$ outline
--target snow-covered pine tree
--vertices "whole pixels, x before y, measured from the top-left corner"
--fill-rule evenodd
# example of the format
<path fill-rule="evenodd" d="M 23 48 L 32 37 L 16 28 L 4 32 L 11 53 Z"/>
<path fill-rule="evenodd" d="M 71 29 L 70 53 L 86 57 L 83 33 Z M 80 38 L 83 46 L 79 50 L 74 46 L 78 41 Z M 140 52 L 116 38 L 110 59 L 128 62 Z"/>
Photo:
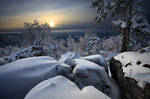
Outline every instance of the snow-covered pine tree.
<path fill-rule="evenodd" d="M 122 34 L 122 46 L 121 51 L 123 52 L 129 50 L 129 46 L 131 38 L 132 36 L 132 39 L 135 35 L 139 35 L 144 36 L 146 34 L 150 34 L 150 32 L 148 27 L 148 23 L 144 16 L 143 15 L 143 10 L 141 10 L 140 3 L 143 1 L 141 0 L 96 0 L 92 2 L 92 7 L 96 8 L 97 12 L 96 22 L 99 23 L 100 23 L 105 19 L 106 19 L 108 15 L 115 16 L 120 16 L 120 18 L 116 21 L 111 22 L 117 27 Z"/>

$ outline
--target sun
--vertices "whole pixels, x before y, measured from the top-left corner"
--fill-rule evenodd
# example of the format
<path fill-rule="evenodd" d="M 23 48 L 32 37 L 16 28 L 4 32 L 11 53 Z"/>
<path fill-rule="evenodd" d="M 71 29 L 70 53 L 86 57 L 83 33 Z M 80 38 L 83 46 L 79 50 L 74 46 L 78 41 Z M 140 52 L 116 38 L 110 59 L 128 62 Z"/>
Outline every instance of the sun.
<path fill-rule="evenodd" d="M 54 21 L 50 21 L 49 25 L 50 23 L 50 27 L 54 27 L 55 25 Z"/>

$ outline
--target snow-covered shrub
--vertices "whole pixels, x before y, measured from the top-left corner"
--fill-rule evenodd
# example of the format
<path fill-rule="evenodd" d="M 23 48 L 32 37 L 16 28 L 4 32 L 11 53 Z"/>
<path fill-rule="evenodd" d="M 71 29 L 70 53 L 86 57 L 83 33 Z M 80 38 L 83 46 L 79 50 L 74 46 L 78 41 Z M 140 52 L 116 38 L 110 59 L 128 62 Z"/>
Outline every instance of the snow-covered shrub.
<path fill-rule="evenodd" d="M 30 46 L 21 50 L 17 51 L 17 52 L 10 55 L 6 57 L 5 56 L 5 60 L 9 61 L 10 62 L 20 59 L 29 57 L 38 56 L 48 56 L 49 54 L 49 50 L 41 41 L 37 41 L 33 43 L 35 44 L 32 46 Z"/>
<path fill-rule="evenodd" d="M 52 40 L 49 46 L 49 55 L 56 58 L 57 59 L 58 59 L 62 56 L 60 55 L 68 50 L 67 49 L 64 45 L 65 45 L 65 41 L 60 39 L 61 40 L 55 39 L 57 40 Z"/>
<path fill-rule="evenodd" d="M 4 48 L 0 48 L 0 54 L 1 58 L 4 57 L 5 57 L 18 51 L 24 48 L 16 46 L 15 46 L 8 46 Z"/>
<path fill-rule="evenodd" d="M 98 54 L 98 52 L 101 48 L 102 49 L 101 41 L 99 37 L 91 32 L 90 30 L 87 30 L 85 33 L 84 37 L 81 37 L 79 41 L 79 43 L 81 47 L 82 48 L 80 48 L 82 52 L 81 55 L 86 56 L 87 55 Z"/>
<path fill-rule="evenodd" d="M 113 37 L 113 36 L 107 39 L 105 39 L 102 41 L 102 45 L 104 49 L 103 50 L 115 52 L 120 52 L 121 51 L 122 39 L 120 38 L 123 38 L 119 35 L 120 36 Z"/>

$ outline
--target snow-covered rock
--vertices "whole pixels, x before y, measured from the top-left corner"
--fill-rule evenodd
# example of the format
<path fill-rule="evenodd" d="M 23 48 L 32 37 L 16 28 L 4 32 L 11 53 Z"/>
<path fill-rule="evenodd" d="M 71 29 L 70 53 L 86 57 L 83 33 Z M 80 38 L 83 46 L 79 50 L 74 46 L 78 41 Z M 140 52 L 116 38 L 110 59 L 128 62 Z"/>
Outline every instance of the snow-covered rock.
<path fill-rule="evenodd" d="M 27 58 L 21 59 L 11 63 L 4 65 L 3 64 L 0 68 L 0 98 L 6 97 L 7 98 L 23 98 L 29 90 L 42 81 L 55 76 L 58 75 L 58 71 L 56 68 L 56 67 L 58 68 L 57 62 L 54 58 L 46 56 L 41 56 L 43 57 L 37 57 Z"/>
<path fill-rule="evenodd" d="M 70 52 L 67 52 L 63 54 L 61 54 L 61 57 L 58 62 L 61 63 L 66 63 L 72 59 L 76 59 L 81 57 L 80 56 L 78 53 L 72 52 L 68 51 Z"/>
<path fill-rule="evenodd" d="M 72 71 L 72 69 L 69 65 L 65 64 L 57 64 L 56 70 L 57 69 L 59 75 L 64 75 L 65 76 L 69 75 Z"/>
<path fill-rule="evenodd" d="M 84 59 L 95 63 L 105 68 L 106 68 L 107 64 L 105 58 L 100 55 L 93 55 L 89 56 L 83 57 L 80 59 Z"/>
<path fill-rule="evenodd" d="M 135 52 L 125 52 L 127 53 L 123 53 L 115 57 L 114 58 L 114 59 L 119 61 L 121 62 L 124 75 L 124 76 L 128 77 L 133 78 L 137 81 L 139 86 L 143 88 L 145 87 L 143 86 L 147 83 L 150 83 L 150 75 L 149 77 L 150 71 L 150 53 L 142 54 Z"/>
<path fill-rule="evenodd" d="M 83 88 L 82 90 L 79 89 L 76 84 L 75 84 L 66 78 L 62 76 L 57 76 L 57 77 L 46 80 L 42 82 L 35 87 L 31 90 L 30 91 L 26 96 L 25 99 L 50 99 L 48 98 L 53 99 L 110 99 L 110 98 L 101 92 L 99 91 L 95 88 L 91 86 Z"/>
<path fill-rule="evenodd" d="M 149 99 L 145 97 L 149 97 L 150 95 L 147 94 L 147 92 L 150 92 L 150 73 L 150 53 L 146 53 L 130 52 L 124 52 L 126 53 L 122 53 L 114 57 L 110 62 L 110 66 L 112 74 L 112 77 L 117 81 L 123 92 L 124 97 L 126 97 L 128 99 Z"/>
<path fill-rule="evenodd" d="M 141 53 L 150 53 L 150 46 L 147 47 L 142 49 L 137 52 Z"/>
<path fill-rule="evenodd" d="M 113 99 L 118 99 L 120 98 L 119 94 L 119 90 L 115 83 L 110 79 L 109 78 L 106 72 L 104 67 L 100 66 L 99 65 L 89 61 L 82 59 L 74 59 L 76 63 L 76 65 L 73 71 L 74 77 L 74 79 L 76 83 L 79 87 L 80 88 L 82 88 L 86 86 L 92 86 L 96 87 L 96 88 L 112 98 Z"/>

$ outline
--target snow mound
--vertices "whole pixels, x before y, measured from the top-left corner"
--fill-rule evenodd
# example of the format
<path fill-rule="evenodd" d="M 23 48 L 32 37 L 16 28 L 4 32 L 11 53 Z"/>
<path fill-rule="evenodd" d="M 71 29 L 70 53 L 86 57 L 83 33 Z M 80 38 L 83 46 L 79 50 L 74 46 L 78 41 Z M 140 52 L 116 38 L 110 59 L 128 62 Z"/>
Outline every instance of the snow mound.
<path fill-rule="evenodd" d="M 106 62 L 105 58 L 100 55 L 92 55 L 90 56 L 83 57 L 80 59 L 84 59 L 95 63 L 105 68 L 106 68 L 107 63 Z"/>
<path fill-rule="evenodd" d="M 124 52 L 126 53 L 122 53 L 114 57 L 114 59 L 119 61 L 121 62 L 124 75 L 124 76 L 135 79 L 138 83 L 138 84 L 141 88 L 145 88 L 144 87 L 146 83 L 150 83 L 150 75 L 149 77 L 150 73 L 150 53 L 145 53 L 141 54 L 143 53 L 131 52 Z"/>
<path fill-rule="evenodd" d="M 110 99 L 109 97 L 104 94 L 93 87 L 92 86 L 86 87 L 81 90 L 75 85 L 77 84 L 75 84 L 66 78 L 62 76 L 57 76 L 57 77 L 46 80 L 42 82 L 35 87 L 26 95 L 25 99 L 47 99 L 51 98 L 52 99 Z"/>
<path fill-rule="evenodd" d="M 76 63 L 76 65 L 73 71 L 74 77 L 74 81 L 78 86 L 78 87 L 82 89 L 83 88 L 86 86 L 93 86 L 102 92 L 109 96 L 113 99 L 119 99 L 120 95 L 119 97 L 119 90 L 117 85 L 116 87 L 116 84 L 110 79 L 109 78 L 105 70 L 105 68 L 94 63 L 86 60 L 80 59 L 74 59 Z"/>
<path fill-rule="evenodd" d="M 0 68 L 0 97 L 17 98 L 23 98 L 29 90 L 42 81 L 47 79 L 51 77 L 54 77 L 58 75 L 58 71 L 56 70 L 57 64 L 56 66 L 57 62 L 54 58 L 46 56 L 41 56 L 43 57 L 37 57 L 27 58 L 21 59 L 11 63 L 4 65 L 3 64 Z"/>

